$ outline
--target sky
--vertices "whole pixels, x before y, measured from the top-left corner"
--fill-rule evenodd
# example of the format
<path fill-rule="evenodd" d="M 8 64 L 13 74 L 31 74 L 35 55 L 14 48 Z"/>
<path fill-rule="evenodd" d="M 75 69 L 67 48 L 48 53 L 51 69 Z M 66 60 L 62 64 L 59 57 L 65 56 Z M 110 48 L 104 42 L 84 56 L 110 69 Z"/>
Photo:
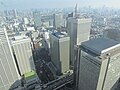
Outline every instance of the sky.
<path fill-rule="evenodd" d="M 120 8 L 120 0 L 0 0 L 0 9 L 23 9 L 38 8 L 59 8 L 70 7 L 74 7 L 76 3 L 77 3 L 79 7 L 89 6 L 94 7 L 101 7 L 103 6 L 116 8 Z"/>

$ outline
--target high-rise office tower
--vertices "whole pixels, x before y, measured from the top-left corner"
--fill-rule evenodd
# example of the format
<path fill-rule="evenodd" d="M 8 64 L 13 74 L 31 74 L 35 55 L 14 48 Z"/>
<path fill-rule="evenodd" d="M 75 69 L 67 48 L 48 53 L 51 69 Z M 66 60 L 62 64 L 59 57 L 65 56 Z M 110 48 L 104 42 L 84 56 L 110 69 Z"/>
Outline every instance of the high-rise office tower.
<path fill-rule="evenodd" d="M 41 23 L 42 25 L 41 20 L 41 15 L 39 11 L 34 11 L 36 12 L 33 12 L 34 23 L 36 28 L 37 28 L 41 27 Z"/>
<path fill-rule="evenodd" d="M 84 19 L 78 18 L 68 18 L 68 34 L 70 37 L 70 60 L 72 67 L 74 63 L 74 45 L 80 45 L 82 41 L 83 42 L 89 40 L 90 32 L 91 23 L 91 19 L 89 18 L 82 18 Z"/>
<path fill-rule="evenodd" d="M 54 20 L 53 21 L 53 25 L 55 28 L 59 28 L 59 27 L 63 26 L 63 14 L 61 13 L 57 13 L 59 14 L 54 14 L 53 16 Z"/>
<path fill-rule="evenodd" d="M 11 10 L 13 11 L 13 17 L 16 18 L 17 18 L 17 10 L 15 9 Z"/>
<path fill-rule="evenodd" d="M 12 42 L 13 51 L 16 58 L 17 64 L 18 62 L 19 73 L 22 75 L 33 70 L 35 70 L 35 68 L 33 58 L 31 47 L 31 43 L 30 45 L 31 41 L 30 38 L 26 38 L 24 39 L 23 38 L 16 40 L 16 39 L 13 41 Z"/>
<path fill-rule="evenodd" d="M 77 66 L 76 70 L 76 85 L 77 89 L 75 90 L 117 90 L 118 85 L 120 82 L 119 78 L 120 78 L 120 45 L 119 43 L 113 40 L 109 39 L 101 38 L 97 38 L 99 39 L 95 39 L 84 42 L 81 45 L 79 49 L 78 47 L 78 53 L 76 58 L 77 58 L 76 62 Z"/>
<path fill-rule="evenodd" d="M 75 16 L 73 17 L 68 17 L 67 22 L 67 30 L 68 34 L 70 37 L 70 64 L 72 69 L 74 65 L 74 45 L 80 45 L 82 41 L 83 42 L 89 40 L 90 32 L 91 22 L 91 18 L 82 18 L 78 17 L 77 9 L 77 5 L 76 4 L 75 11 Z"/>
<path fill-rule="evenodd" d="M 68 70 L 69 70 L 69 44 L 70 46 L 69 42 L 70 38 L 66 35 L 60 32 L 57 32 L 50 35 L 50 45 L 51 55 L 51 59 L 53 63 L 57 68 L 58 69 L 58 73 L 63 73 Z"/>
<path fill-rule="evenodd" d="M 18 80 L 19 80 L 20 77 L 19 76 L 17 69 L 16 63 L 14 59 L 14 57 L 12 53 L 11 47 L 9 41 L 6 30 L 1 27 L 0 28 L 0 90 L 9 90 L 10 87 L 13 88 L 11 87 L 13 83 L 14 83 Z"/>
<path fill-rule="evenodd" d="M 116 29 L 106 29 L 103 33 L 103 37 L 115 40 L 116 41 L 120 42 L 120 30 Z"/>

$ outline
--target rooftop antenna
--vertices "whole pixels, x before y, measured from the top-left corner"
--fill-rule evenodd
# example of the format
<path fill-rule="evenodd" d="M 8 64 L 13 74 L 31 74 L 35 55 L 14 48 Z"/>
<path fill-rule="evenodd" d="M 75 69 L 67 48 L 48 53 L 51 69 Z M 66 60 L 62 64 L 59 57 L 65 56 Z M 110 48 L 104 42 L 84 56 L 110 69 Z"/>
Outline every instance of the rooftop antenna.
<path fill-rule="evenodd" d="M 76 2 L 75 11 L 75 17 L 77 18 L 78 11 L 78 7 Z"/>

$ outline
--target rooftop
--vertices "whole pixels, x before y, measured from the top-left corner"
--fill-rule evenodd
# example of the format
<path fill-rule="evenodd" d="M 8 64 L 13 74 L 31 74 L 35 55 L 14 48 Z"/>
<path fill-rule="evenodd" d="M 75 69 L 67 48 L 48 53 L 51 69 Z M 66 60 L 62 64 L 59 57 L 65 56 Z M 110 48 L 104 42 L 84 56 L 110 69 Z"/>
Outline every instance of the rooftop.
<path fill-rule="evenodd" d="M 28 38 L 28 36 L 22 35 L 18 35 L 14 36 L 14 38 L 15 40 L 19 40 Z"/>
<path fill-rule="evenodd" d="M 67 36 L 68 35 L 64 32 L 56 32 L 52 34 L 58 38 L 62 38 Z"/>
<path fill-rule="evenodd" d="M 34 71 L 30 71 L 32 72 L 25 73 L 24 76 L 26 80 L 29 80 L 34 78 L 35 76 L 36 78 L 36 72 Z"/>
<path fill-rule="evenodd" d="M 91 51 L 99 55 L 113 49 L 117 47 L 120 47 L 120 46 L 119 42 L 117 42 L 113 40 L 105 38 L 99 38 L 97 39 L 93 39 L 82 43 L 82 47 L 86 48 Z"/>

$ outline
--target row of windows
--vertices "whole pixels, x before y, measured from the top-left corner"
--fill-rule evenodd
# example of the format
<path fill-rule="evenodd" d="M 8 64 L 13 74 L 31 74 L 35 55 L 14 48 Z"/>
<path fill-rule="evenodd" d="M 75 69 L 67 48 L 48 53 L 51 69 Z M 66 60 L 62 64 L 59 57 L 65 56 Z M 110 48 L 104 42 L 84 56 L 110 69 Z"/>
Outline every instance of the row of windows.
<path fill-rule="evenodd" d="M 97 62 L 94 62 L 96 61 L 87 56 L 83 55 L 82 58 L 83 58 L 90 61 L 90 62 L 99 67 L 101 66 L 101 64 Z"/>

